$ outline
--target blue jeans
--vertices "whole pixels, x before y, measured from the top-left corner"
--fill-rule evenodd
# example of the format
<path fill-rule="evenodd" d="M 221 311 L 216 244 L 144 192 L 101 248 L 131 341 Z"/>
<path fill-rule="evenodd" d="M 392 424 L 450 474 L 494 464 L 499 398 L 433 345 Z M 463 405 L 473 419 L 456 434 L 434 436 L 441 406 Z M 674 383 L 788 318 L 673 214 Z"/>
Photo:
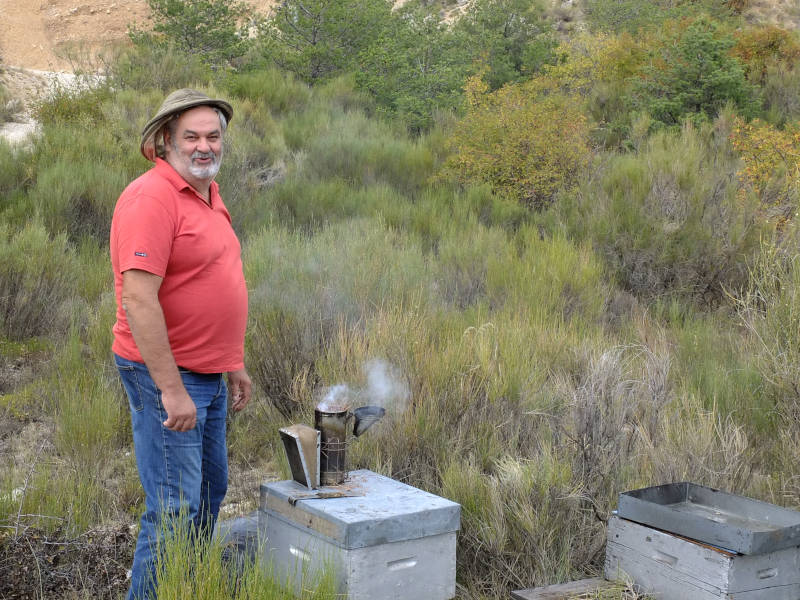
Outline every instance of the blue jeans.
<path fill-rule="evenodd" d="M 200 374 L 179 368 L 185 388 L 197 407 L 196 427 L 188 432 L 174 432 L 162 425 L 168 416 L 161 402 L 161 392 L 154 383 L 145 364 L 131 361 L 115 355 L 115 361 L 129 400 L 135 453 L 139 475 L 145 494 L 145 511 L 141 518 L 140 527 L 133 563 L 131 587 L 126 600 L 142 600 L 156 597 L 155 588 L 159 547 L 165 532 L 173 529 L 182 518 L 194 536 L 211 536 L 226 490 L 228 478 L 226 436 L 227 388 L 222 374 Z"/>

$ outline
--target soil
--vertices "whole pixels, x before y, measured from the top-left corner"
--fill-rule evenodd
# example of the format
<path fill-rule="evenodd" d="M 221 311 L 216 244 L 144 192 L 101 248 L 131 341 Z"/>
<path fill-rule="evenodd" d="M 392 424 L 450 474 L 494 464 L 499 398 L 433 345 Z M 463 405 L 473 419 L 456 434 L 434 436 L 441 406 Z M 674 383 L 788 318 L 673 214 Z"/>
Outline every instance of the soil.
<path fill-rule="evenodd" d="M 0 135 L 13 140 L 24 138 L 36 126 L 30 119 L 31 104 L 58 84 L 70 84 L 75 64 L 127 39 L 129 26 L 134 24 L 141 29 L 147 29 L 151 24 L 149 7 L 146 0 L 0 0 L 0 83 L 21 107 L 13 123 L 0 126 Z M 267 13 L 278 0 L 245 0 L 258 12 Z"/>
<path fill-rule="evenodd" d="M 0 63 L 21 68 L 51 71 L 71 71 L 71 64 L 64 54 L 79 49 L 86 51 L 95 51 L 110 44 L 127 39 L 127 33 L 130 23 L 146 29 L 150 23 L 150 12 L 146 0 L 0 0 Z M 257 11 L 264 13 L 270 9 L 276 0 L 246 0 Z"/>

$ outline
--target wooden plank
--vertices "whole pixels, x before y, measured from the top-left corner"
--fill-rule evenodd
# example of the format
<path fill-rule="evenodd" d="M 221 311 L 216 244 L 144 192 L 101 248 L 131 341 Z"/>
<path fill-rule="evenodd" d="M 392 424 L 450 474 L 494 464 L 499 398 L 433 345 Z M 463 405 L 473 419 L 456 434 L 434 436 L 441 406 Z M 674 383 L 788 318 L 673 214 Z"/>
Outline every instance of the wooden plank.
<path fill-rule="evenodd" d="M 610 588 L 613 584 L 601 578 L 592 578 L 565 583 L 534 588 L 530 589 L 514 591 L 510 594 L 513 600 L 567 600 L 585 594 L 590 594 L 603 589 Z"/>

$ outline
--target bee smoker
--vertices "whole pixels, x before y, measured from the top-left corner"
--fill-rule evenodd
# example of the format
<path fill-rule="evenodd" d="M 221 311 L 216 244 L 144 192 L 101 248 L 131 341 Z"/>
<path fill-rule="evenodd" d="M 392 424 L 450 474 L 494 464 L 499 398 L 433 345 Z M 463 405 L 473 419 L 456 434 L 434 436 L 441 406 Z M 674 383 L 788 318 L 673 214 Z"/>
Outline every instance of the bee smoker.
<path fill-rule="evenodd" d="M 353 436 L 358 437 L 385 414 L 385 409 L 377 406 L 364 406 L 351 411 L 346 408 L 330 407 L 326 410 L 320 409 L 321 404 L 315 409 L 314 426 L 321 433 L 320 445 L 320 486 L 344 484 L 347 474 L 347 460 L 346 451 L 348 440 L 348 432 L 351 420 L 353 420 Z"/>

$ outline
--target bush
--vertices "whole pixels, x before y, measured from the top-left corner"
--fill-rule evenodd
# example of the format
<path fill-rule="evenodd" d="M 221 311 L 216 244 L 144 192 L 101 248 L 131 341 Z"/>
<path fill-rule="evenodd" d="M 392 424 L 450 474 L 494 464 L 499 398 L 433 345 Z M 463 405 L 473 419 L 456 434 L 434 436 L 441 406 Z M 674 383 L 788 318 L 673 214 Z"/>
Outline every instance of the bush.
<path fill-rule="evenodd" d="M 380 110 L 391 116 L 397 116 L 413 132 L 423 132 L 433 124 L 435 111 L 451 111 L 459 109 L 462 103 L 464 81 L 473 69 L 472 59 L 475 49 L 468 46 L 466 38 L 443 24 L 435 17 L 410 4 L 405 8 L 400 8 L 390 24 L 373 43 L 360 52 L 356 72 L 356 81 L 359 88 L 366 91 L 374 98 Z"/>
<path fill-rule="evenodd" d="M 715 304 L 721 300 L 725 290 L 741 286 L 745 282 L 747 260 L 757 252 L 757 239 L 770 228 L 759 216 L 759 207 L 752 197 L 739 195 L 736 175 L 738 164 L 728 145 L 727 134 L 730 126 L 719 120 L 716 131 L 709 126 L 697 129 L 687 123 L 679 133 L 660 133 L 651 138 L 637 154 L 613 157 L 597 181 L 590 180 L 580 189 L 570 221 L 581 240 L 585 234 L 606 259 L 625 288 L 642 297 L 649 298 L 674 294 Z"/>
<path fill-rule="evenodd" d="M 726 6 L 727 2 L 716 0 L 703 0 L 688 2 L 676 2 L 672 0 L 588 0 L 585 9 L 587 21 L 592 31 L 619 33 L 623 32 L 636 33 L 642 30 L 657 30 L 665 21 L 696 17 L 708 13 L 719 20 L 731 16 L 731 8 Z"/>
<path fill-rule="evenodd" d="M 790 122 L 800 120 L 800 68 L 781 65 L 768 67 L 762 94 L 765 114 L 768 121 L 780 127 Z"/>
<path fill-rule="evenodd" d="M 139 91 L 154 89 L 160 90 L 164 95 L 183 87 L 205 87 L 211 82 L 212 72 L 203 61 L 202 57 L 185 52 L 172 43 L 167 42 L 159 44 L 143 42 L 120 50 L 111 60 L 109 68 L 109 80 L 114 87 Z"/>
<path fill-rule="evenodd" d="M 795 64 L 800 57 L 800 41 L 796 35 L 789 31 L 773 25 L 764 25 L 756 27 L 751 27 L 735 32 L 735 44 L 731 50 L 731 54 L 740 60 L 744 67 L 749 80 L 759 85 L 764 85 L 768 68 L 779 65 L 790 67 Z"/>
<path fill-rule="evenodd" d="M 739 314 L 742 322 L 752 334 L 754 363 L 762 377 L 769 397 L 773 398 L 779 424 L 780 438 L 771 440 L 770 449 L 778 466 L 775 474 L 779 488 L 777 494 L 794 505 L 800 500 L 799 471 L 797 461 L 798 451 L 784 444 L 800 435 L 800 345 L 793 329 L 800 323 L 800 260 L 796 226 L 789 226 L 781 243 L 765 244 L 762 252 L 753 263 L 747 288 L 738 299 Z"/>
<path fill-rule="evenodd" d="M 273 114 L 281 115 L 295 111 L 301 111 L 305 108 L 311 97 L 311 90 L 304 84 L 295 80 L 292 75 L 272 67 L 252 72 L 248 72 L 231 74 L 224 82 L 225 89 L 234 96 L 241 99 L 245 99 L 262 104 Z"/>
<path fill-rule="evenodd" d="M 463 45 L 468 52 L 462 59 L 474 70 L 475 64 L 481 64 L 487 69 L 485 78 L 491 89 L 497 89 L 510 82 L 529 78 L 538 72 L 544 64 L 555 62 L 554 49 L 557 44 L 551 25 L 545 18 L 544 3 L 525 0 L 479 0 L 468 4 L 466 10 L 454 25 L 456 33 L 464 36 Z"/>
<path fill-rule="evenodd" d="M 12 121 L 22 109 L 21 102 L 17 99 L 12 99 L 4 86 L 0 83 L 0 124 L 8 121 Z"/>
<path fill-rule="evenodd" d="M 548 206 L 557 192 L 574 184 L 590 159 L 588 120 L 571 99 L 560 94 L 538 95 L 532 84 L 509 85 L 489 95 L 484 95 L 485 85 L 480 80 L 472 79 L 467 88 L 469 105 L 468 113 L 457 126 L 451 142 L 453 153 L 446 163 L 444 173 L 463 183 L 488 182 L 496 191 L 508 195 L 533 208 L 542 208 Z"/>
<path fill-rule="evenodd" d="M 800 199 L 800 125 L 795 124 L 782 131 L 758 120 L 747 123 L 737 118 L 731 137 L 732 144 L 740 154 L 744 163 L 739 175 L 742 185 L 740 195 L 754 194 L 760 203 L 764 220 L 768 220 L 780 228 L 788 221 L 797 218 Z"/>
<path fill-rule="evenodd" d="M 51 238 L 43 226 L 35 222 L 15 233 L 6 225 L 0 225 L 0 254 L 4 257 L 0 269 L 0 331 L 4 337 L 19 341 L 36 336 L 55 336 L 64 331 L 70 320 L 70 304 L 79 284 L 80 267 L 64 233 Z"/>

